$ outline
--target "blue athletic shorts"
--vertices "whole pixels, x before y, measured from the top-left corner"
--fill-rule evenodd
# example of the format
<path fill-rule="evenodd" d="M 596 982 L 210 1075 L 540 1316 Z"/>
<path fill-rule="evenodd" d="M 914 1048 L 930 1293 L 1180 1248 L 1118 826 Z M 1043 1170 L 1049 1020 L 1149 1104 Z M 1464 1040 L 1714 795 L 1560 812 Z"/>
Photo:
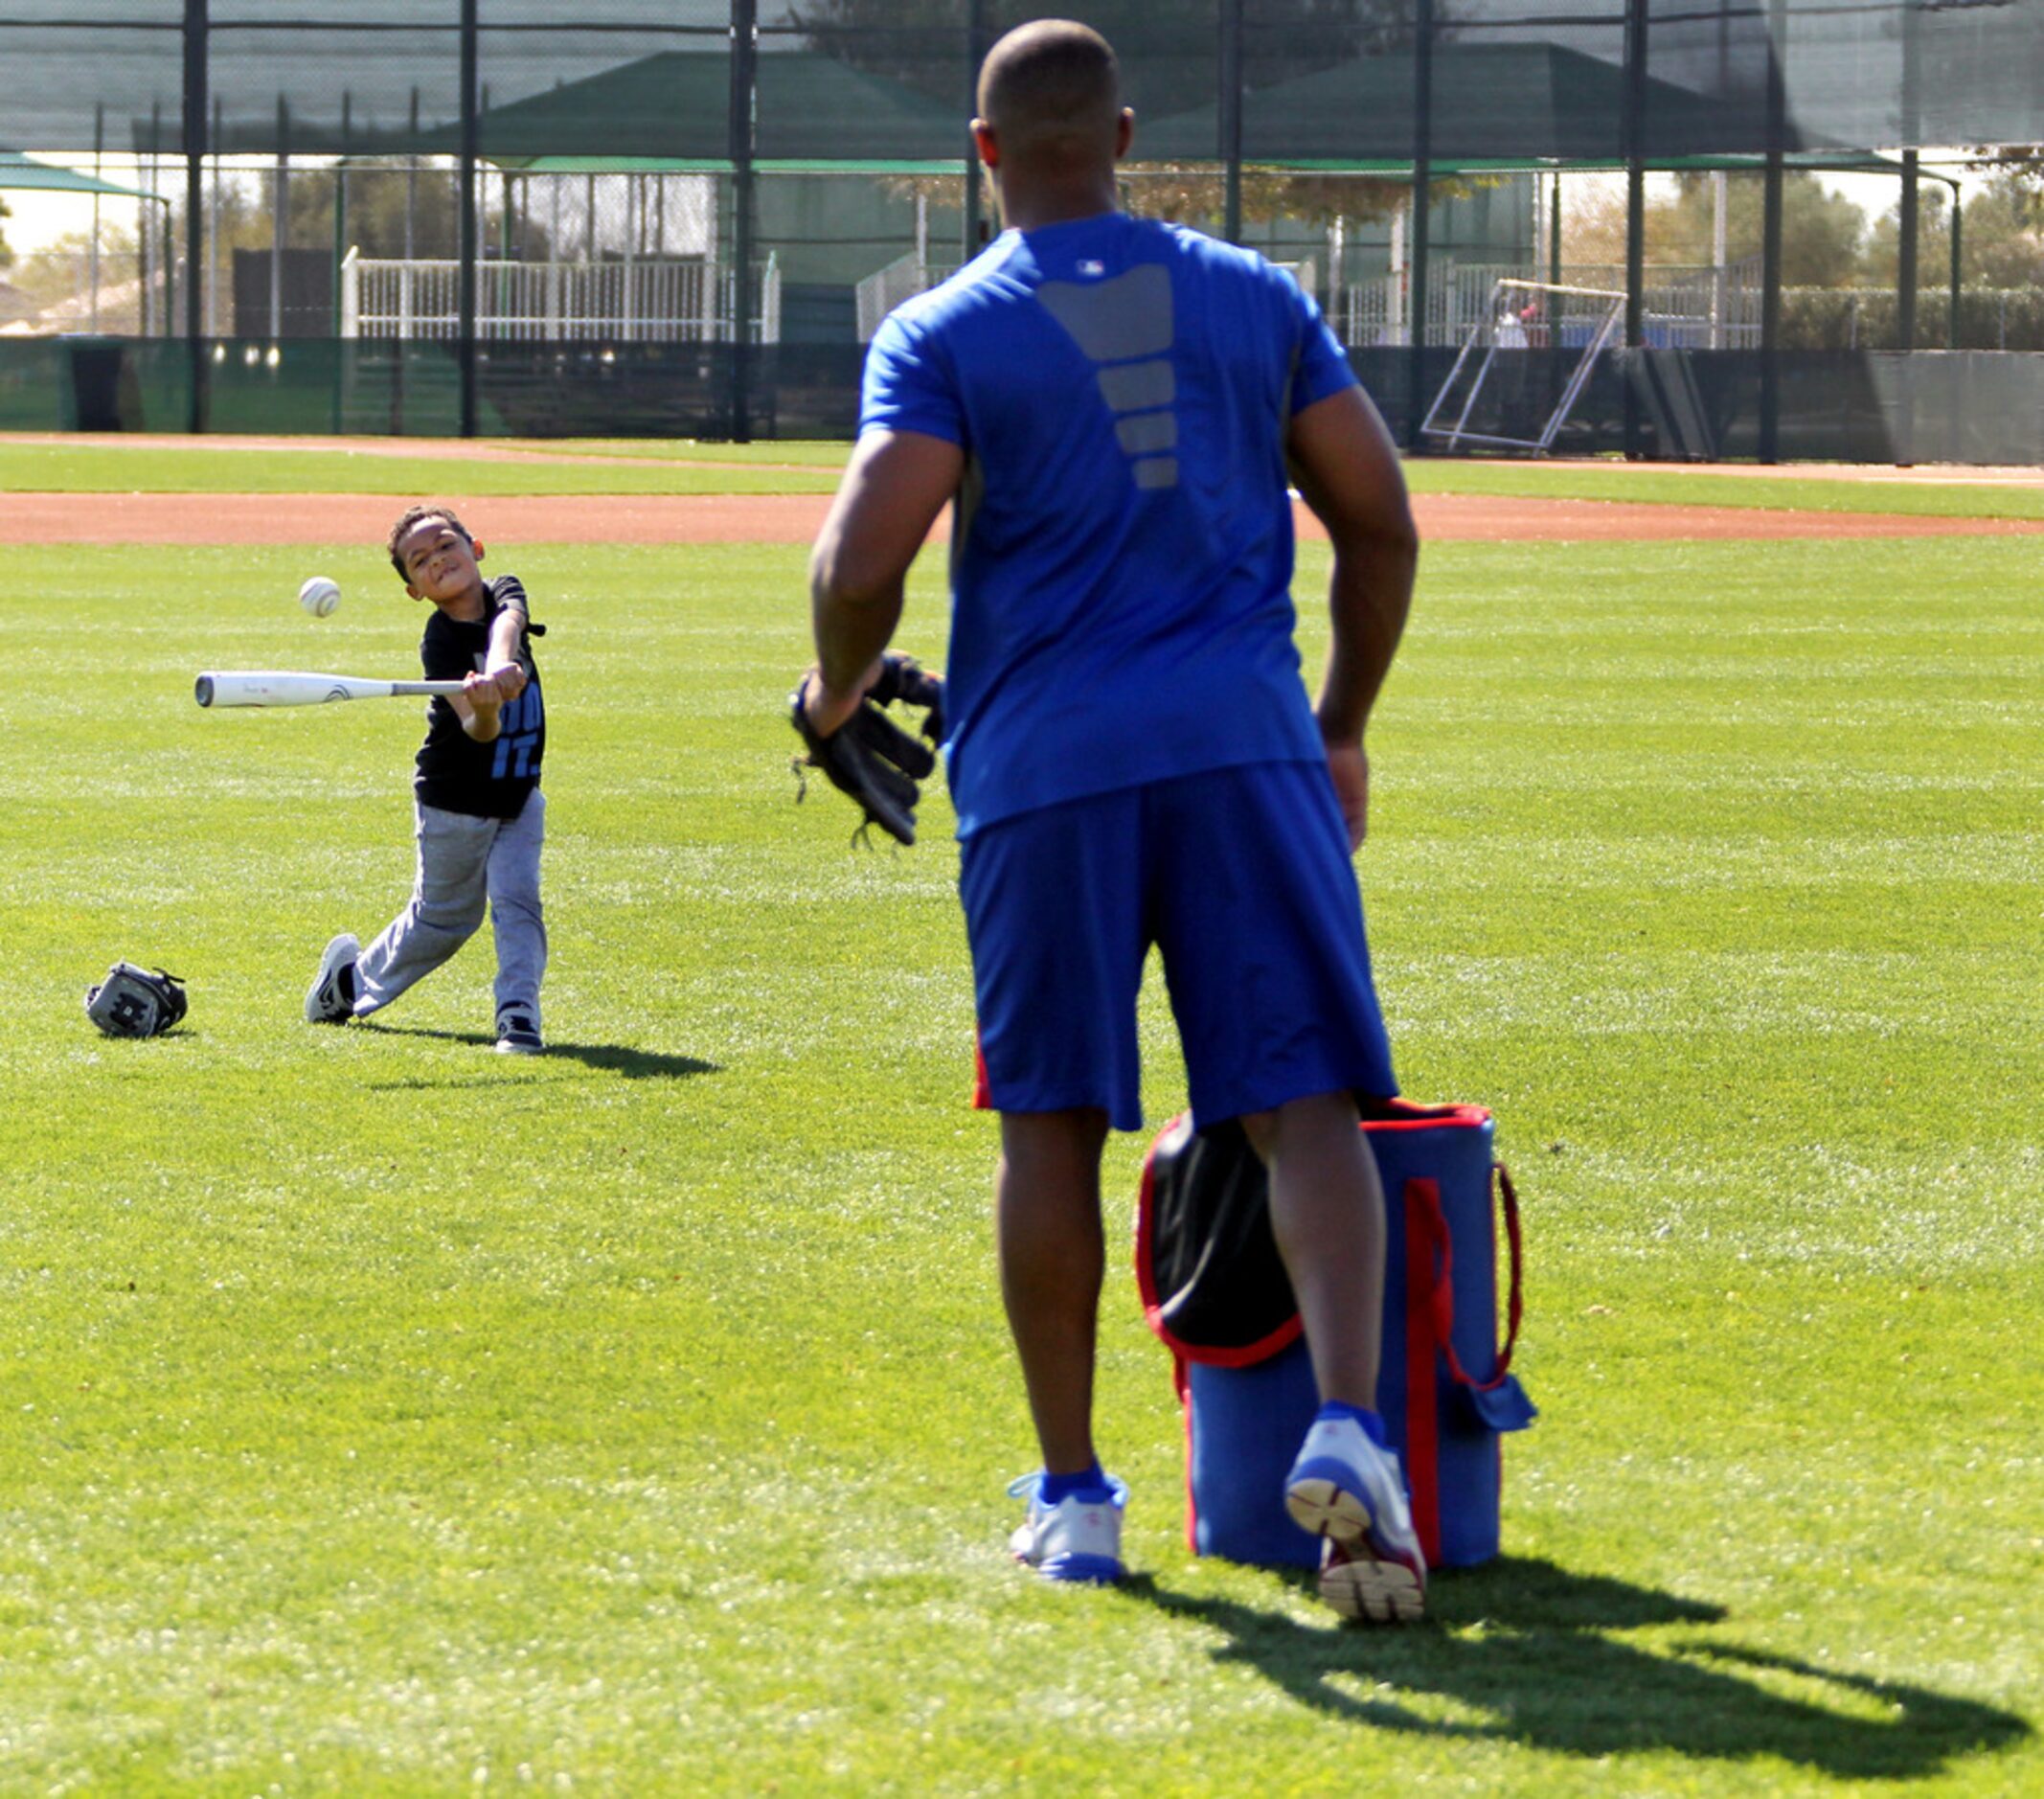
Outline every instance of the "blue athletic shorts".
<path fill-rule="evenodd" d="M 981 1051 L 980 1102 L 1005 1113 L 1102 1107 L 1116 1129 L 1142 1126 L 1136 1004 L 1147 946 L 1158 945 L 1186 1061 L 1192 1112 L 1203 1124 L 1268 1109 L 1293 1099 L 1342 1089 L 1388 1097 L 1397 1092 L 1371 972 L 1361 903 L 1340 811 L 1324 762 L 1233 766 L 1036 809 L 974 831 L 962 844 L 961 891 L 974 968 Z"/>

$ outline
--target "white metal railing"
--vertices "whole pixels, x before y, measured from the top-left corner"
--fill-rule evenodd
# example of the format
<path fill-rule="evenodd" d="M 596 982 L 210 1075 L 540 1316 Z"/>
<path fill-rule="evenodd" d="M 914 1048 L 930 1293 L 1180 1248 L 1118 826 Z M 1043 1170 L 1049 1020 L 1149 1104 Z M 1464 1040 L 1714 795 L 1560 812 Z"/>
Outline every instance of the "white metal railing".
<path fill-rule="evenodd" d="M 1760 343 L 1761 298 L 1757 262 L 1746 261 L 1715 268 L 1708 266 L 1647 267 L 1643 294 L 1646 336 L 1651 346 L 1682 348 L 1754 348 Z M 1495 285 L 1500 280 L 1540 281 L 1540 272 L 1519 264 L 1463 264 L 1447 262 L 1429 277 L 1424 340 L 1430 346 L 1459 346 L 1471 329 L 1485 323 Z M 1411 319 L 1404 273 L 1396 271 L 1344 286 L 1329 305 L 1329 320 L 1344 343 L 1351 347 L 1410 344 Z M 1624 290 L 1624 267 L 1571 265 L 1562 272 L 1569 285 Z"/>
<path fill-rule="evenodd" d="M 492 339 L 728 342 L 736 337 L 733 270 L 701 258 L 574 262 L 487 261 L 477 265 L 476 324 L 478 337 Z M 455 259 L 371 260 L 351 249 L 342 264 L 340 331 L 344 338 L 453 338 L 459 332 L 461 266 Z M 770 254 L 756 271 L 757 308 L 748 336 L 755 342 L 778 343 L 781 330 L 781 275 L 777 260 Z"/>
<path fill-rule="evenodd" d="M 861 343 L 870 342 L 882 319 L 904 301 L 943 282 L 960 266 L 957 262 L 932 263 L 912 250 L 859 281 L 854 287 L 857 336 Z"/>

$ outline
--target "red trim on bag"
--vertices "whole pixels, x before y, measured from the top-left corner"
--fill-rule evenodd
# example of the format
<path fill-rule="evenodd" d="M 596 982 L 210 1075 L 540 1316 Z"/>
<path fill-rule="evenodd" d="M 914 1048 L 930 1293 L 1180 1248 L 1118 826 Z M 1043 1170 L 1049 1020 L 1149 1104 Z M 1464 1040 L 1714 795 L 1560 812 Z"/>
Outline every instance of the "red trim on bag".
<path fill-rule="evenodd" d="M 1492 1114 L 1488 1108 L 1474 1104 L 1422 1105 L 1401 1100 L 1395 1099 L 1376 1103 L 1388 1108 L 1390 1115 L 1378 1118 L 1365 1117 L 1359 1123 L 1365 1132 L 1420 1129 L 1441 1127 L 1479 1127 L 1490 1121 Z"/>
<path fill-rule="evenodd" d="M 1462 1364 L 1453 1344 L 1452 1241 L 1440 1204 L 1438 1183 L 1430 1179 L 1408 1181 L 1406 1189 L 1408 1241 L 1410 1245 L 1415 1206 L 1424 1209 L 1426 1233 L 1438 1246 L 1438 1272 L 1423 1308 L 1433 1320 L 1438 1347 L 1455 1382 L 1475 1391 L 1490 1391 L 1502 1385 L 1508 1376 L 1522 1313 L 1522 1246 L 1515 1194 L 1502 1163 L 1493 1163 L 1493 1172 L 1499 1178 L 1510 1255 L 1510 1279 L 1508 1305 L 1509 1335 L 1489 1378 L 1480 1382 L 1471 1378 Z M 1408 1290 L 1409 1317 L 1421 1309 L 1413 1288 Z M 1494 1267 L 1495 1237 L 1492 1225 L 1492 1256 Z M 1408 1249 L 1408 1268 L 1415 1266 Z"/>
<path fill-rule="evenodd" d="M 1256 1342 L 1234 1349 L 1198 1348 L 1194 1354 L 1182 1347 L 1156 1314 L 1146 1307 L 1146 1320 L 1160 1339 L 1202 1365 L 1224 1368 L 1240 1368 L 1257 1365 L 1270 1358 L 1299 1340 L 1303 1333 L 1303 1319 L 1296 1314 L 1283 1326 Z"/>
<path fill-rule="evenodd" d="M 1135 1269 L 1146 1324 L 1180 1361 L 1223 1368 L 1242 1368 L 1265 1361 L 1297 1341 L 1303 1333 L 1303 1319 L 1295 1312 L 1287 1322 L 1256 1341 L 1232 1349 L 1186 1343 L 1177 1337 L 1164 1320 L 1161 1298 L 1156 1289 L 1150 1253 L 1153 1205 L 1153 1163 L 1158 1146 L 1168 1134 L 1181 1127 L 1192 1128 L 1184 1113 L 1163 1126 L 1145 1158 L 1141 1172 L 1135 1227 Z"/>
<path fill-rule="evenodd" d="M 1436 1355 L 1437 1236 L 1442 1224 L 1437 1181 L 1410 1178 L 1404 1187 L 1406 1264 L 1406 1468 L 1414 1523 L 1428 1563 L 1439 1564 L 1440 1514 Z"/>
<path fill-rule="evenodd" d="M 994 1109 L 990 1089 L 990 1082 L 979 1029 L 975 1023 L 973 1051 L 974 1068 L 974 1081 L 971 1104 L 973 1109 L 984 1110 Z"/>
<path fill-rule="evenodd" d="M 1509 1373 L 1523 1310 L 1522 1281 L 1523 1245 L 1515 1193 L 1505 1165 L 1494 1162 L 1510 1255 L 1507 1341 L 1488 1378 L 1478 1382 L 1462 1367 L 1452 1343 L 1453 1295 L 1450 1284 L 1452 1252 L 1436 1180 L 1409 1183 L 1406 1197 L 1410 1214 L 1413 1186 L 1423 1187 L 1427 1232 L 1439 1246 L 1439 1276 L 1428 1264 L 1425 1284 L 1408 1288 L 1408 1314 L 1434 1312 L 1438 1344 L 1456 1382 L 1483 1392 L 1501 1385 Z M 1154 1156 L 1164 1136 L 1187 1121 L 1183 1113 L 1161 1127 L 1142 1167 L 1135 1224 L 1135 1268 L 1146 1325 L 1180 1359 L 1213 1367 L 1240 1368 L 1259 1364 L 1289 1347 L 1303 1335 L 1303 1320 L 1297 1313 L 1283 1325 L 1250 1344 L 1224 1349 L 1179 1340 L 1164 1320 L 1150 1260 Z M 1488 1107 L 1465 1104 L 1424 1106 L 1400 1100 L 1383 1102 L 1395 1116 L 1361 1121 L 1363 1131 L 1394 1131 L 1449 1127 L 1481 1127 L 1493 1116 Z M 985 1094 L 985 1062 L 975 1041 L 981 1094 Z M 1495 1223 L 1492 1219 L 1492 1257 L 1495 1261 Z M 989 1102 L 976 1094 L 975 1104 L 986 1106 Z M 1408 1248 L 1408 1269 L 1421 1265 L 1413 1262 Z"/>

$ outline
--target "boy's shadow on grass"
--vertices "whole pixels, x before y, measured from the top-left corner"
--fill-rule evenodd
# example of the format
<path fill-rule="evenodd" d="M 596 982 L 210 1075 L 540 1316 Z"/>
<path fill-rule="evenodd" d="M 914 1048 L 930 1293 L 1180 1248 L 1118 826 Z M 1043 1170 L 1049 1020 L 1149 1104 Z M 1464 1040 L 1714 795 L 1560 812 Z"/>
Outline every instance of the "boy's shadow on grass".
<path fill-rule="evenodd" d="M 2001 1749 L 2033 1734 L 2021 1718 L 1979 1702 L 1698 1638 L 1637 1649 L 1607 1633 L 1651 1626 L 1720 1624 L 1725 1610 L 1604 1577 L 1573 1575 L 1545 1561 L 1507 1559 L 1438 1580 L 1429 1590 L 1429 1612 L 1442 1625 L 1483 1628 L 1454 1636 L 1425 1627 L 1318 1628 L 1238 1602 L 1169 1591 L 1147 1576 L 1131 1577 L 1118 1591 L 1227 1634 L 1215 1658 L 1248 1665 L 1306 1705 L 1337 1719 L 1427 1736 L 1510 1742 L 1588 1758 L 1658 1751 L 1728 1762 L 1771 1757 L 1842 1779 L 1892 1779 L 1932 1775 L 1958 1758 Z M 1446 1699 L 1459 1716 L 1450 1721 L 1408 1707 L 1398 1694 Z"/>
<path fill-rule="evenodd" d="M 568 1059 L 630 1079 L 679 1079 L 720 1071 L 719 1064 L 691 1057 L 611 1044 L 595 1044 L 550 1040 L 539 1060 Z M 366 1019 L 354 1022 L 352 1029 L 385 1035 L 423 1037 L 488 1047 L 495 1040 L 487 1034 L 391 1025 Z M 407 1081 L 399 1085 L 429 1084 Z M 506 1063 L 525 1059 L 504 1058 Z"/>

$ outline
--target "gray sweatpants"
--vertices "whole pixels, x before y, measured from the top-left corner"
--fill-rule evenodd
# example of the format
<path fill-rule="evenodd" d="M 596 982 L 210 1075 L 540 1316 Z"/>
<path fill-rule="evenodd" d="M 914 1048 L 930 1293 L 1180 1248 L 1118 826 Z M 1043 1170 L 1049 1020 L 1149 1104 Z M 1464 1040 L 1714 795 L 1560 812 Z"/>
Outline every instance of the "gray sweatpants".
<path fill-rule="evenodd" d="M 539 890 L 540 855 L 544 832 L 544 795 L 534 787 L 516 820 L 503 821 L 451 812 L 416 802 L 418 860 L 414 893 L 406 907 L 361 954 L 356 967 L 358 992 L 353 1014 L 362 1018 L 381 1009 L 455 954 L 482 924 L 488 903 L 498 960 L 494 997 L 498 1013 L 512 1006 L 530 1012 L 535 1030 L 539 1023 L 538 997 L 547 957 L 547 941 Z"/>

